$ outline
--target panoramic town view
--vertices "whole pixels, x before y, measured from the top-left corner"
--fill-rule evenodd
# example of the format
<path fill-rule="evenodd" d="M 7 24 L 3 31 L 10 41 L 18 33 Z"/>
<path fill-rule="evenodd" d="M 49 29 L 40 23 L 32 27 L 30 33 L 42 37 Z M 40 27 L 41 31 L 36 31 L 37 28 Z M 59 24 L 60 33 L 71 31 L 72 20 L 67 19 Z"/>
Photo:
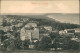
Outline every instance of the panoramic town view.
<path fill-rule="evenodd" d="M 0 48 L 0 50 L 4 53 L 10 53 L 14 52 L 15 53 L 19 52 L 24 53 L 28 52 L 29 53 L 33 53 L 31 52 L 36 53 L 36 52 L 43 53 L 51 52 L 53 53 L 62 52 L 64 53 L 64 51 L 74 51 L 74 50 L 78 53 L 79 51 L 80 45 L 79 47 L 80 43 L 80 25 L 78 24 L 67 23 L 63 23 L 54 19 L 50 18 L 49 17 L 48 15 L 50 14 L 45 14 L 43 15 L 1 15 L 0 28 L 0 38 L 1 36 L 0 41 L 1 39 L 0 45 L 1 43 Z M 20 52 L 22 51 L 27 51 L 25 52 Z M 63 14 L 59 14 L 62 15 L 63 17 Z M 57 16 L 59 16 L 58 13 Z M 6 51 L 8 52 L 5 52 Z M 44 52 L 41 52 L 42 51 Z"/>
<path fill-rule="evenodd" d="M 80 20 L 79 15 L 80 17 L 79 6 L 79 0 L 1 0 L 0 3 L 1 4 L 0 7 L 0 53 L 80 53 Z"/>

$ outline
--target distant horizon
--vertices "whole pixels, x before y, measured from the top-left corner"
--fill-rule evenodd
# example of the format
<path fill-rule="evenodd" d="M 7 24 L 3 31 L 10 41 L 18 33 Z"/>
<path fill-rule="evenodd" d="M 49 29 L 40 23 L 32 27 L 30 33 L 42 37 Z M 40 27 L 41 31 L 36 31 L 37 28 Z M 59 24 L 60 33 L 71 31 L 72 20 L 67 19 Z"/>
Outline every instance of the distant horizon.
<path fill-rule="evenodd" d="M 15 16 L 13 15 L 20 16 L 31 16 L 29 15 L 35 16 L 44 16 L 49 18 L 54 19 L 57 21 L 61 22 L 62 23 L 67 23 L 76 24 L 80 25 L 79 20 L 80 20 L 79 17 L 79 13 L 65 13 L 67 14 L 63 13 L 24 13 L 26 14 L 22 13 L 20 14 L 2 14 L 5 15 L 11 15 Z M 38 18 L 39 17 L 37 17 L 37 18 Z"/>
<path fill-rule="evenodd" d="M 39 15 L 50 14 L 80 14 L 80 13 L 1 13 L 0 15 Z"/>

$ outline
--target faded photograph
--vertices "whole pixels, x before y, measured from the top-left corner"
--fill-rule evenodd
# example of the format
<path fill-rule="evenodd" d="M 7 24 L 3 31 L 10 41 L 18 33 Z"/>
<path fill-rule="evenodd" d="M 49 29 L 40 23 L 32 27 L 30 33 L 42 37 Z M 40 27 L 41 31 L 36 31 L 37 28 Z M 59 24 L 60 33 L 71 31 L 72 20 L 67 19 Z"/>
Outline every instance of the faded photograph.
<path fill-rule="evenodd" d="M 47 0 L 43 1 L 44 0 L 38 1 L 40 0 L 36 1 L 38 0 L 33 1 L 25 0 L 13 0 L 15 1 L 11 0 L 1 0 L 1 4 L 0 17 L 0 53 L 80 53 L 80 24 L 79 19 L 80 21 L 79 16 L 79 0 L 50 0 L 52 1 Z"/>

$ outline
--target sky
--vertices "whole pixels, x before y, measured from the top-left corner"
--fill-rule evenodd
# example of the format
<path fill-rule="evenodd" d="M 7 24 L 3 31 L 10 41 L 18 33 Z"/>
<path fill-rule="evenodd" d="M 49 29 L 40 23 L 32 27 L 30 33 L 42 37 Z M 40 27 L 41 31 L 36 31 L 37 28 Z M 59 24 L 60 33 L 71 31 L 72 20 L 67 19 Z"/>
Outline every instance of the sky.
<path fill-rule="evenodd" d="M 58 1 L 53 0 L 55 1 L 21 1 L 17 0 L 19 1 L 1 1 L 1 13 L 79 13 L 79 1 L 78 0 L 74 0 L 64 1 L 66 0 Z"/>
<path fill-rule="evenodd" d="M 10 1 L 9 0 L 7 1 L 1 1 L 1 14 L 18 14 L 22 13 L 23 14 L 27 13 L 28 15 L 28 13 L 35 14 L 33 13 L 38 14 L 51 13 L 61 13 L 65 14 L 70 13 L 68 14 L 73 13 L 77 13 L 75 14 L 79 13 L 79 1 L 77 0 L 63 0 L 59 1 L 61 0 L 47 1 L 21 1 L 23 0 L 19 1 L 20 0 L 12 1 L 14 0 Z M 59 19 L 60 21 L 65 20 L 64 23 L 65 21 L 68 22 L 74 23 L 79 24 L 79 19 L 78 21 L 79 17 L 80 16 L 78 16 L 74 18 L 70 18 L 69 20 L 69 16 L 67 20 L 67 18 L 56 18 L 50 17 L 54 19 Z M 73 22 L 72 19 L 75 19 L 75 21 Z"/>

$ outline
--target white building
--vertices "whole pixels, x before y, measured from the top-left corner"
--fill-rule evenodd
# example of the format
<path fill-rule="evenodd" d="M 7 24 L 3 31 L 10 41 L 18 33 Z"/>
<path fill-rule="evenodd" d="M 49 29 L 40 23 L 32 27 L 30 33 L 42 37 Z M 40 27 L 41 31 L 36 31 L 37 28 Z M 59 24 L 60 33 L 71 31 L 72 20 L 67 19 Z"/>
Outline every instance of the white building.
<path fill-rule="evenodd" d="M 75 32 L 78 33 L 80 33 L 80 28 L 75 28 Z"/>
<path fill-rule="evenodd" d="M 33 28 L 35 29 L 28 30 L 24 27 L 23 27 L 20 32 L 20 37 L 22 41 L 23 39 L 23 41 L 27 39 L 29 39 L 31 42 L 34 38 L 35 39 L 39 40 L 39 29 L 37 28 Z"/>
<path fill-rule="evenodd" d="M 37 24 L 35 23 L 29 23 L 24 26 L 29 28 L 30 27 L 37 27 Z"/>
<path fill-rule="evenodd" d="M 64 30 L 59 31 L 59 34 L 62 35 L 66 33 Z"/>
<path fill-rule="evenodd" d="M 65 29 L 64 31 L 67 33 L 75 33 L 75 30 L 73 29 Z"/>
<path fill-rule="evenodd" d="M 49 31 L 52 31 L 52 27 L 50 26 L 44 26 L 45 29 Z"/>
<path fill-rule="evenodd" d="M 74 35 L 75 31 L 74 29 L 67 29 L 59 31 L 59 34 L 65 34 L 69 35 L 70 34 Z"/>

